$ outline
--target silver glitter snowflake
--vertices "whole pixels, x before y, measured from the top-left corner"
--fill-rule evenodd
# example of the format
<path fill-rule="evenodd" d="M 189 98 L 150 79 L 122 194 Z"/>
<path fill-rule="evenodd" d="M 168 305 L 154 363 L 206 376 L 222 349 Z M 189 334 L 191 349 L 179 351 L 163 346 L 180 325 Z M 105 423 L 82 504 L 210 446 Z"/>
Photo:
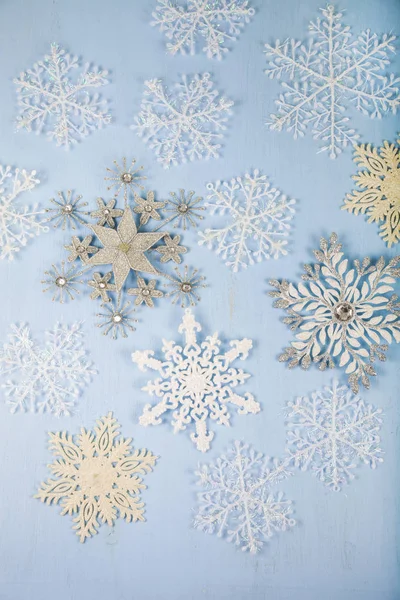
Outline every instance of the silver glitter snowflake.
<path fill-rule="evenodd" d="M 53 295 L 52 301 L 58 301 L 63 305 L 65 298 L 72 300 L 80 293 L 78 286 L 83 284 L 84 280 L 81 278 L 85 271 L 76 269 L 74 265 L 66 269 L 64 260 L 59 267 L 53 264 L 51 268 L 44 273 L 46 277 L 41 283 L 43 284 L 43 292 L 51 291 Z"/>
<path fill-rule="evenodd" d="M 160 399 L 155 406 L 146 405 L 140 418 L 140 423 L 145 426 L 161 424 L 163 413 L 172 410 L 172 425 L 175 433 L 185 430 L 192 422 L 196 429 L 190 436 L 197 449 L 203 452 L 209 450 L 214 433 L 208 429 L 209 419 L 227 427 L 230 423 L 230 416 L 227 406 L 229 402 L 236 407 L 241 415 L 259 413 L 260 405 L 248 391 L 241 397 L 233 389 L 244 383 L 251 375 L 231 366 L 236 359 L 245 360 L 252 346 L 252 341 L 248 339 L 230 341 L 230 350 L 221 353 L 221 343 L 217 333 L 207 337 L 200 345 L 196 334 L 201 331 L 201 325 L 196 321 L 190 309 L 186 309 L 178 332 L 185 335 L 185 343 L 182 347 L 172 341 L 165 341 L 162 350 L 165 360 L 154 359 L 152 350 L 136 351 L 132 354 L 132 359 L 143 372 L 148 368 L 159 372 L 160 377 L 147 383 L 143 390 Z"/>
<path fill-rule="evenodd" d="M 167 90 L 162 81 L 156 79 L 145 81 L 145 90 L 140 112 L 135 119 L 135 124 L 132 126 L 156 154 L 160 163 L 166 168 L 189 160 L 217 158 L 221 147 L 221 143 L 233 102 L 223 97 L 214 89 L 209 72 L 201 75 L 195 75 L 192 80 L 182 75 L 182 81 L 176 84 L 171 91 Z"/>
<path fill-rule="evenodd" d="M 395 52 L 394 42 L 396 37 L 390 34 L 379 37 L 368 29 L 354 39 L 349 27 L 342 23 L 343 14 L 335 11 L 334 7 L 329 4 L 321 11 L 323 17 L 309 23 L 310 40 L 307 44 L 290 39 L 283 42 L 277 40 L 275 45 L 265 44 L 265 52 L 269 61 L 265 73 L 271 78 L 282 80 L 282 92 L 276 101 L 277 113 L 271 115 L 270 128 L 279 131 L 286 129 L 296 138 L 304 135 L 307 128 L 311 128 L 313 138 L 320 142 L 321 151 L 328 151 L 331 158 L 335 158 L 347 146 L 352 146 L 359 137 L 350 124 L 351 107 L 372 118 L 380 118 L 387 112 L 395 113 L 400 104 L 399 88 L 400 78 L 393 75 L 385 76 L 390 54 Z"/>
<path fill-rule="evenodd" d="M 107 111 L 107 102 L 101 99 L 98 93 L 93 91 L 107 84 L 107 78 L 108 72 L 95 67 L 91 68 L 89 63 L 85 64 L 81 73 L 74 77 L 74 73 L 81 67 L 78 57 L 67 54 L 58 44 L 52 44 L 50 54 L 45 56 L 44 60 L 34 64 L 32 68 L 20 74 L 20 78 L 14 79 L 17 89 L 20 114 L 17 118 L 17 128 L 38 133 L 45 132 L 50 140 L 54 140 L 58 146 L 63 146 L 67 148 L 81 140 L 94 130 L 110 123 L 111 118 Z"/>
<path fill-rule="evenodd" d="M 287 254 L 286 247 L 294 211 L 295 200 L 289 199 L 278 190 L 271 186 L 266 176 L 260 174 L 257 169 L 243 177 L 234 178 L 228 183 L 219 181 L 207 185 L 208 193 L 206 206 L 211 214 L 215 214 L 221 217 L 219 226 L 214 229 L 207 229 L 199 234 L 200 238 L 199 244 L 215 250 L 224 260 L 226 265 L 236 272 L 241 268 L 245 268 L 255 263 L 272 257 L 276 259 Z"/>
<path fill-rule="evenodd" d="M 40 346 L 32 340 L 29 327 L 24 325 L 12 325 L 8 343 L 4 344 L 0 352 L 0 376 L 9 378 L 3 386 L 11 412 L 21 411 L 42 412 L 48 411 L 58 416 L 66 416 L 72 413 L 75 402 L 82 390 L 90 381 L 92 375 L 96 373 L 83 348 L 80 324 L 76 323 L 69 326 L 57 323 L 51 331 L 46 332 L 46 340 L 44 346 Z M 10 377 L 19 377 L 18 381 Z"/>
<path fill-rule="evenodd" d="M 196 528 L 210 534 L 214 533 L 239 547 L 244 551 L 255 553 L 261 550 L 265 542 L 276 532 L 287 530 L 295 525 L 291 501 L 286 500 L 282 493 L 273 493 L 273 486 L 287 477 L 290 473 L 282 462 L 276 459 L 270 459 L 255 451 L 246 444 L 236 441 L 229 451 L 208 465 L 202 465 L 196 473 L 198 477 L 198 484 L 203 490 L 198 495 L 198 510 L 193 524 Z"/>
<path fill-rule="evenodd" d="M 331 387 L 327 388 L 308 397 L 300 397 L 288 404 L 288 426 L 287 441 L 290 458 L 296 466 L 304 470 L 311 468 L 316 476 L 334 491 L 339 491 L 343 485 L 349 483 L 354 477 L 353 471 L 362 462 L 374 469 L 383 460 L 379 434 L 382 419 L 381 415 L 382 411 L 364 402 L 360 397 L 356 396 L 345 386 L 340 386 L 336 380 Z"/>
<path fill-rule="evenodd" d="M 137 329 L 133 325 L 139 321 L 131 316 L 134 312 L 134 309 L 130 309 L 130 302 L 123 303 L 119 293 L 116 302 L 110 301 L 106 304 L 102 304 L 102 309 L 106 312 L 99 313 L 96 315 L 99 319 L 97 326 L 102 330 L 103 334 L 107 336 L 111 334 L 112 339 L 116 340 L 120 336 L 124 338 L 128 337 L 128 332 L 132 332 Z"/>
<path fill-rule="evenodd" d="M 321 369 L 338 366 L 346 369 L 353 392 L 357 394 L 360 380 L 367 389 L 370 385 L 369 377 L 377 375 L 373 364 L 376 359 L 385 360 L 388 346 L 393 341 L 400 342 L 400 307 L 395 294 L 391 295 L 396 278 L 400 277 L 400 256 L 392 259 L 386 265 L 383 256 L 373 265 L 368 257 L 362 261 L 354 260 L 352 266 L 344 256 L 336 235 L 332 233 L 329 242 L 321 237 L 320 250 L 313 251 L 319 263 L 313 266 L 305 265 L 306 274 L 301 277 L 306 282 L 297 284 L 274 280 L 270 282 L 278 291 L 268 292 L 275 300 L 274 307 L 287 309 L 288 316 L 284 320 L 296 334 L 295 340 L 279 357 L 279 361 L 289 361 L 289 368 L 299 366 L 307 370 L 312 362 L 319 363 Z"/>
<path fill-rule="evenodd" d="M 13 169 L 9 166 L 4 167 L 0 164 L 0 258 L 5 259 L 12 260 L 15 254 L 28 243 L 29 239 L 44 232 L 49 230 L 45 223 L 45 211 L 39 208 L 37 204 L 32 207 L 18 205 L 18 196 L 24 192 L 33 190 L 40 181 L 36 176 L 36 171 L 27 172 L 25 169 Z"/>
<path fill-rule="evenodd" d="M 90 214 L 89 212 L 81 209 L 87 206 L 87 202 L 80 202 L 82 199 L 82 195 L 78 195 L 74 197 L 72 190 L 68 190 L 65 194 L 59 190 L 58 195 L 59 201 L 52 197 L 50 201 L 56 208 L 46 208 L 46 212 L 50 215 L 47 220 L 49 222 L 54 221 L 54 228 L 61 226 L 63 231 L 69 225 L 72 229 L 76 229 L 76 224 L 85 224 L 86 222 L 82 217 Z"/>
<path fill-rule="evenodd" d="M 172 299 L 172 304 L 180 303 L 181 307 L 183 308 L 189 305 L 194 306 L 200 301 L 200 297 L 198 293 L 198 289 L 207 287 L 203 282 L 206 277 L 198 275 L 198 270 L 194 269 L 190 273 L 188 266 L 186 264 L 182 273 L 177 266 L 175 269 L 176 277 L 169 276 L 167 277 L 170 283 L 165 286 L 170 289 L 165 295 Z"/>
<path fill-rule="evenodd" d="M 115 159 L 114 161 L 115 169 L 106 168 L 110 175 L 104 178 L 106 181 L 111 182 L 107 188 L 109 190 L 115 188 L 114 198 L 118 196 L 122 189 L 125 202 L 128 202 L 128 191 L 134 192 L 136 188 L 143 190 L 143 185 L 139 182 L 147 179 L 147 177 L 139 173 L 143 170 L 143 166 L 135 168 L 136 163 L 136 159 L 133 159 L 128 169 L 125 156 L 122 160 L 122 165 L 121 167 Z"/>
<path fill-rule="evenodd" d="M 154 20 L 151 25 L 160 27 L 170 41 L 167 45 L 167 50 L 173 55 L 178 53 L 195 55 L 196 42 L 199 37 L 204 39 L 204 45 L 202 49 L 206 54 L 208 58 L 222 59 L 223 54 L 229 51 L 225 44 L 236 40 L 241 31 L 254 15 L 256 11 L 250 7 L 248 0 L 215 0 L 211 2 L 202 0 L 189 0 L 185 2 L 166 0 L 158 0 L 156 11 L 152 13 Z"/>
<path fill-rule="evenodd" d="M 165 213 L 171 213 L 170 216 L 165 219 L 164 224 L 171 222 L 174 222 L 174 227 L 181 227 L 185 230 L 191 227 L 197 227 L 197 222 L 204 218 L 201 212 L 205 210 L 205 206 L 199 206 L 199 204 L 203 202 L 203 198 L 199 196 L 195 197 L 195 191 L 184 192 L 186 191 L 183 189 L 179 189 L 179 196 L 174 192 L 170 192 L 171 198 L 167 200 L 167 206 L 164 210 Z"/>

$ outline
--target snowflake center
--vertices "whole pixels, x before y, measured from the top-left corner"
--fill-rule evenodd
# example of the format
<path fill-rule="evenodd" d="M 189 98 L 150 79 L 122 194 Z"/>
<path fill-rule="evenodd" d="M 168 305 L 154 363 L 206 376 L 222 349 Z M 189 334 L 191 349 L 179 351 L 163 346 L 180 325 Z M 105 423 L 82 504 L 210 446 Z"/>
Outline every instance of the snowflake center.
<path fill-rule="evenodd" d="M 381 184 L 380 183 L 381 190 L 385 197 L 390 200 L 393 204 L 400 205 L 400 169 L 396 169 L 391 171 L 386 174 Z"/>
<path fill-rule="evenodd" d="M 99 288 L 101 289 L 105 289 L 106 288 L 106 284 L 104 282 L 100 282 L 99 284 Z"/>
<path fill-rule="evenodd" d="M 184 373 L 182 373 L 181 380 L 187 389 L 188 394 L 200 395 L 204 396 L 209 388 L 210 380 L 206 370 L 202 370 L 200 366 L 196 365 L 192 365 L 191 369 Z"/>
<path fill-rule="evenodd" d="M 149 213 L 151 213 L 153 209 L 151 205 L 150 204 L 146 204 L 144 207 L 145 211 Z"/>
<path fill-rule="evenodd" d="M 99 496 L 110 492 L 116 481 L 116 472 L 111 462 L 105 457 L 92 457 L 84 460 L 80 466 L 78 478 L 80 487 L 86 495 Z"/>
<path fill-rule="evenodd" d="M 61 276 L 56 278 L 55 282 L 58 287 L 64 287 L 67 283 L 67 281 L 65 277 L 64 277 Z"/>
<path fill-rule="evenodd" d="M 191 292 L 192 288 L 192 286 L 191 284 L 186 282 L 181 284 L 181 291 L 185 293 L 187 293 Z"/>
<path fill-rule="evenodd" d="M 106 208 L 105 210 L 104 208 L 104 215 L 107 216 L 110 214 L 110 210 Z"/>
<path fill-rule="evenodd" d="M 355 309 L 350 303 L 346 302 L 340 302 L 334 307 L 333 312 L 334 316 L 337 320 L 345 323 L 350 321 L 354 318 L 355 314 Z"/>
<path fill-rule="evenodd" d="M 68 214 L 72 213 L 73 209 L 73 208 L 72 204 L 67 204 L 63 207 L 62 211 L 67 214 Z"/>
<path fill-rule="evenodd" d="M 123 316 L 119 313 L 117 312 L 112 315 L 112 321 L 115 323 L 119 323 L 123 320 Z"/>
<path fill-rule="evenodd" d="M 143 291 L 141 292 L 143 296 L 149 296 L 150 294 L 150 290 L 146 288 L 141 290 Z"/>
<path fill-rule="evenodd" d="M 133 179 L 133 175 L 127 172 L 126 172 L 121 175 L 121 179 L 123 183 L 131 183 Z"/>
<path fill-rule="evenodd" d="M 128 243 L 122 242 L 118 247 L 119 250 L 124 253 L 128 253 L 131 247 L 132 246 Z"/>
<path fill-rule="evenodd" d="M 80 245 L 79 244 L 76 248 L 77 253 L 84 253 L 86 249 L 85 248 L 84 246 Z"/>
<path fill-rule="evenodd" d="M 187 212 L 189 208 L 187 204 L 183 203 L 179 205 L 178 206 L 178 211 L 183 214 L 187 213 Z"/>

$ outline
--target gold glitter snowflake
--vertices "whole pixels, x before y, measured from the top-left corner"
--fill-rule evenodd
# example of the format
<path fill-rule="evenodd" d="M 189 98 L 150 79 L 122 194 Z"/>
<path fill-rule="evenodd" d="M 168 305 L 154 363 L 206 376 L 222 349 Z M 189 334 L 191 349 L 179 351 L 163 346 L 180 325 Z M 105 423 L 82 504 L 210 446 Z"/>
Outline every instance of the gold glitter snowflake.
<path fill-rule="evenodd" d="M 110 412 L 95 423 L 94 432 L 82 429 L 76 440 L 68 432 L 49 433 L 51 450 L 56 459 L 48 468 L 57 477 L 42 483 L 36 498 L 47 504 L 59 504 L 62 508 L 61 515 L 75 515 L 73 528 L 82 543 L 88 538 L 96 534 L 100 522 L 113 526 L 117 518 L 125 518 L 126 522 L 144 521 L 144 504 L 141 499 L 140 491 L 146 489 L 141 476 L 153 470 L 157 457 L 146 449 L 132 450 L 131 439 L 118 438 L 120 425 Z"/>

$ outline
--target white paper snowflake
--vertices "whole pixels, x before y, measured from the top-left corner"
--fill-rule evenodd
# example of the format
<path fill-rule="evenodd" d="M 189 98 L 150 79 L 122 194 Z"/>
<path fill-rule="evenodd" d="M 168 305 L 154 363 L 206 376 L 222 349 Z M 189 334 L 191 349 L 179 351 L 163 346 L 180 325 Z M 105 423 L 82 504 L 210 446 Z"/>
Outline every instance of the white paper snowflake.
<path fill-rule="evenodd" d="M 167 50 L 173 55 L 178 53 L 195 55 L 196 42 L 199 37 L 204 38 L 204 45 L 202 49 L 206 54 L 208 58 L 222 59 L 224 53 L 229 52 L 225 44 L 236 40 L 241 31 L 254 15 L 256 11 L 250 7 L 248 0 L 213 0 L 213 2 L 206 2 L 202 0 L 187 0 L 184 5 L 180 2 L 171 2 L 171 0 L 159 0 L 156 9 L 152 14 L 154 20 L 151 25 L 160 27 L 160 31 L 166 31 L 165 35 L 171 42 L 167 44 Z"/>
<path fill-rule="evenodd" d="M 335 159 L 345 146 L 352 146 L 359 137 L 350 124 L 351 105 L 367 117 L 380 118 L 387 112 L 395 113 L 400 104 L 399 88 L 400 78 L 393 75 L 385 76 L 385 70 L 389 62 L 389 55 L 395 52 L 394 35 L 384 35 L 379 37 L 368 29 L 354 39 L 349 27 L 342 23 L 342 13 L 336 12 L 333 6 L 328 4 L 321 12 L 323 16 L 309 25 L 310 39 L 306 45 L 291 38 L 283 42 L 277 40 L 274 46 L 265 43 L 265 53 L 270 61 L 265 72 L 270 78 L 282 79 L 287 78 L 290 83 L 282 82 L 283 91 L 276 101 L 277 113 L 271 115 L 270 128 L 279 131 L 286 129 L 296 138 L 304 135 L 307 127 L 311 128 L 313 137 L 320 142 L 321 151 L 329 151 L 330 157 Z"/>
<path fill-rule="evenodd" d="M 230 341 L 231 349 L 222 354 L 220 349 L 221 343 L 216 332 L 199 345 L 196 334 L 201 331 L 201 326 L 195 319 L 190 309 L 186 309 L 178 332 L 185 335 L 185 344 L 183 348 L 174 342 L 163 340 L 164 362 L 153 358 L 154 351 L 137 351 L 132 354 L 132 359 L 143 372 L 148 368 L 158 371 L 161 377 L 148 383 L 142 390 L 161 399 L 155 406 L 145 405 L 140 421 L 143 426 L 161 424 L 163 413 L 173 409 L 172 422 L 174 433 L 185 430 L 192 422 L 195 426 L 195 431 L 190 436 L 197 449 L 203 452 L 209 450 L 214 433 L 208 430 L 208 419 L 213 420 L 222 425 L 229 426 L 230 418 L 227 406 L 228 402 L 237 407 L 239 414 L 259 413 L 260 404 L 254 400 L 253 395 L 247 392 L 241 397 L 232 390 L 247 380 L 251 376 L 242 370 L 230 366 L 237 359 L 245 360 L 252 346 L 252 341 L 248 339 Z"/>
<path fill-rule="evenodd" d="M 383 461 L 379 433 L 382 420 L 381 411 L 366 403 L 358 396 L 353 395 L 349 388 L 340 385 L 334 380 L 332 387 L 312 394 L 311 398 L 301 397 L 288 404 L 289 428 L 287 434 L 288 451 L 294 464 L 304 470 L 311 468 L 316 476 L 334 491 L 339 491 L 343 485 L 349 483 L 354 477 L 353 471 L 362 463 L 368 464 L 373 469 Z"/>
<path fill-rule="evenodd" d="M 176 83 L 172 91 L 168 91 L 160 80 L 153 79 L 145 82 L 145 90 L 140 112 L 135 119 L 135 124 L 132 126 L 156 154 L 160 163 L 166 168 L 189 160 L 217 158 L 221 147 L 220 141 L 223 135 L 233 102 L 223 97 L 219 97 L 218 91 L 214 90 L 209 72 L 201 75 L 195 75 L 192 80 L 183 75 L 181 83 Z"/>
<path fill-rule="evenodd" d="M 214 229 L 208 229 L 200 233 L 200 245 L 204 244 L 210 249 L 215 249 L 217 254 L 222 256 L 226 264 L 235 272 L 250 265 L 272 257 L 276 259 L 287 254 L 286 246 L 290 228 L 290 223 L 295 211 L 293 207 L 295 200 L 289 199 L 278 190 L 271 186 L 266 176 L 260 174 L 257 169 L 252 172 L 242 177 L 233 178 L 230 182 L 219 182 L 207 184 L 208 193 L 206 206 L 210 209 L 210 214 L 216 214 L 223 217 L 221 226 Z"/>
<path fill-rule="evenodd" d="M 24 192 L 34 189 L 40 181 L 36 176 L 36 171 L 27 172 L 25 169 L 13 169 L 9 166 L 4 167 L 0 164 L 0 258 L 11 260 L 14 258 L 14 254 L 27 244 L 29 239 L 43 232 L 48 231 L 48 227 L 45 224 L 45 211 L 36 204 L 31 208 L 27 206 L 18 206 L 17 201 L 18 196 Z"/>
<path fill-rule="evenodd" d="M 216 533 L 220 537 L 226 537 L 228 542 L 232 542 L 243 550 L 255 553 L 261 550 L 265 542 L 277 531 L 284 531 L 295 525 L 295 521 L 292 517 L 292 503 L 284 498 L 283 494 L 279 492 L 275 494 L 271 491 L 272 486 L 287 477 L 290 473 L 283 462 L 276 459 L 271 459 L 256 452 L 246 444 L 236 441 L 227 454 L 221 456 L 214 462 L 200 467 L 196 474 L 199 478 L 198 483 L 204 490 L 198 494 L 199 507 L 194 522 L 196 528 L 210 534 Z"/>
<path fill-rule="evenodd" d="M 81 67 L 78 57 L 67 54 L 58 44 L 52 44 L 50 54 L 45 56 L 44 60 L 34 64 L 33 68 L 21 73 L 19 78 L 13 80 L 17 87 L 18 103 L 20 110 L 20 114 L 17 118 L 17 129 L 25 129 L 29 132 L 34 131 L 38 134 L 45 132 L 50 140 L 54 139 L 57 145 L 68 148 L 82 139 L 95 129 L 99 129 L 111 122 L 111 118 L 107 111 L 107 101 L 101 99 L 98 93 L 92 91 L 108 83 L 107 77 L 108 72 L 95 67 L 91 68 L 89 63 L 85 64 L 81 73 L 74 78 L 74 72 Z"/>
<path fill-rule="evenodd" d="M 46 340 L 44 346 L 40 346 L 32 340 L 29 326 L 12 325 L 9 340 L 0 351 L 0 376 L 18 376 L 19 380 L 8 379 L 2 387 L 5 389 L 11 412 L 21 411 L 42 412 L 48 411 L 58 416 L 66 416 L 71 414 L 76 398 L 80 395 L 81 391 L 90 381 L 92 375 L 96 373 L 82 346 L 82 334 L 79 322 L 69 326 L 57 323 L 51 331 L 46 332 Z"/>

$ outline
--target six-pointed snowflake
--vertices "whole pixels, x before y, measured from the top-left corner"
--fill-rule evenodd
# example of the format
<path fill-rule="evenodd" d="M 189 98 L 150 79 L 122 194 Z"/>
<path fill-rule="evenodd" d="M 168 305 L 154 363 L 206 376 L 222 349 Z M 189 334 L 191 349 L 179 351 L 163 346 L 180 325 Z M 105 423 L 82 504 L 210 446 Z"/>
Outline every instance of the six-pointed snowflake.
<path fill-rule="evenodd" d="M 349 483 L 354 477 L 353 470 L 362 462 L 374 468 L 383 461 L 379 432 L 382 421 L 382 411 L 364 402 L 360 397 L 353 395 L 349 388 L 340 385 L 335 380 L 332 387 L 312 394 L 311 398 L 299 397 L 293 402 L 288 403 L 289 428 L 287 434 L 288 452 L 295 465 L 303 470 L 311 468 L 316 476 L 334 491 L 339 491 L 343 484 Z"/>
<path fill-rule="evenodd" d="M 218 181 L 207 185 L 209 192 L 207 197 L 209 201 L 206 205 L 210 210 L 211 214 L 216 214 L 224 218 L 220 227 L 215 229 L 207 229 L 200 234 L 199 245 L 206 244 L 209 249 L 215 248 L 217 254 L 222 256 L 226 264 L 236 273 L 240 267 L 246 267 L 262 260 L 287 254 L 286 246 L 290 228 L 290 222 L 293 217 L 295 200 L 289 199 L 278 190 L 270 186 L 266 176 L 260 175 L 257 169 L 251 174 L 246 174 L 244 178 L 239 177 L 232 179 L 230 183 Z M 229 222 L 225 216 L 229 215 Z"/>
<path fill-rule="evenodd" d="M 8 379 L 4 385 L 9 404 L 12 412 L 29 410 L 33 413 L 37 410 L 41 412 L 48 411 L 59 416 L 70 415 L 76 400 L 84 386 L 89 383 L 92 375 L 96 373 L 82 346 L 82 334 L 79 323 L 68 326 L 57 323 L 51 331 L 46 332 L 46 340 L 44 346 L 40 346 L 32 340 L 29 327 L 12 325 L 12 332 L 9 336 L 9 340 L 0 351 L 0 375 L 10 377 L 19 376 L 19 380 Z"/>
<path fill-rule="evenodd" d="M 76 438 L 65 432 L 49 433 L 51 450 L 56 459 L 48 468 L 56 478 L 42 483 L 35 497 L 47 504 L 60 504 L 62 508 L 62 515 L 75 515 L 73 528 L 82 543 L 88 538 L 96 534 L 100 522 L 113 526 L 117 518 L 125 518 L 126 522 L 144 521 L 144 506 L 140 494 L 146 487 L 141 476 L 153 470 L 157 457 L 146 449 L 132 450 L 132 439 L 119 438 L 119 425 L 111 412 L 96 422 L 93 433 L 83 428 Z"/>
<path fill-rule="evenodd" d="M 111 118 L 107 111 L 107 102 L 100 99 L 99 94 L 91 91 L 108 84 L 107 76 L 109 72 L 95 68 L 91 69 L 89 63 L 85 64 L 81 74 L 75 77 L 73 72 L 81 67 L 78 57 L 69 55 L 58 44 L 52 44 L 50 54 L 45 56 L 44 60 L 34 64 L 32 69 L 22 73 L 18 79 L 14 79 L 17 89 L 20 114 L 17 118 L 17 128 L 38 133 L 46 132 L 49 139 L 54 139 L 57 145 L 68 148 L 82 139 L 92 131 L 110 123 Z"/>
<path fill-rule="evenodd" d="M 341 209 L 358 214 L 365 214 L 369 217 L 368 222 L 383 222 L 380 228 L 380 235 L 389 247 L 400 241 L 400 148 L 385 141 L 383 146 L 378 150 L 369 144 L 356 146 L 354 160 L 362 169 L 353 177 L 359 189 L 354 190 L 352 194 L 348 194 Z"/>
<path fill-rule="evenodd" d="M 235 387 L 245 382 L 251 376 L 242 370 L 230 366 L 237 359 L 245 360 L 252 346 L 252 341 L 248 339 L 230 341 L 231 349 L 221 354 L 221 343 L 216 332 L 199 345 L 196 334 L 201 331 L 201 325 L 196 321 L 190 309 L 186 309 L 178 332 L 185 335 L 185 345 L 181 347 L 172 341 L 165 341 L 162 350 L 165 358 L 164 362 L 153 358 L 153 351 L 137 351 L 132 354 L 132 359 L 143 372 L 148 368 L 159 372 L 161 377 L 149 382 L 142 390 L 161 399 L 155 406 L 145 405 L 140 421 L 143 426 L 161 424 L 163 413 L 173 409 L 172 422 L 174 433 L 185 430 L 188 425 L 193 423 L 196 429 L 190 436 L 197 449 L 203 452 L 209 450 L 214 433 L 208 429 L 209 418 L 224 426 L 230 425 L 230 416 L 227 406 L 228 402 L 238 408 L 239 414 L 257 413 L 260 409 L 259 403 L 255 401 L 253 395 L 247 392 L 242 397 L 233 391 Z"/>
<path fill-rule="evenodd" d="M 195 527 L 207 533 L 217 533 L 218 537 L 226 536 L 227 541 L 232 542 L 243 550 L 255 553 L 261 550 L 265 542 L 277 531 L 284 531 L 295 525 L 295 521 L 292 517 L 292 503 L 284 498 L 283 494 L 279 492 L 275 494 L 270 490 L 274 484 L 286 478 L 291 473 L 281 461 L 265 457 L 248 446 L 237 441 L 227 454 L 221 456 L 214 462 L 208 465 L 202 465 L 197 474 L 199 478 L 198 483 L 204 490 L 198 494 L 199 507 L 194 522 Z"/>
<path fill-rule="evenodd" d="M 193 80 L 182 75 L 182 82 L 175 84 L 173 91 L 168 91 L 160 80 L 153 79 L 145 82 L 145 90 L 140 112 L 135 119 L 135 123 L 132 127 L 149 145 L 165 168 L 190 160 L 215 158 L 219 156 L 225 125 L 231 112 L 233 102 L 223 97 L 219 97 L 219 92 L 213 89 L 213 84 L 208 73 L 194 76 Z"/>
<path fill-rule="evenodd" d="M 206 54 L 208 58 L 222 59 L 223 54 L 229 52 L 224 43 L 235 41 L 246 23 L 249 23 L 255 12 L 247 0 L 215 0 L 211 3 L 203 0 L 187 0 L 186 5 L 168 0 L 159 0 L 155 11 L 152 15 L 154 19 L 151 25 L 160 26 L 160 30 L 166 32 L 166 36 L 171 42 L 167 44 L 167 50 L 173 55 L 179 52 L 183 54 L 189 53 L 195 55 L 197 37 L 202 37 L 205 44 L 202 49 Z"/>
<path fill-rule="evenodd" d="M 13 169 L 9 166 L 4 167 L 0 164 L 0 258 L 11 260 L 14 258 L 14 254 L 27 244 L 28 240 L 36 235 L 48 230 L 43 215 L 46 213 L 35 204 L 31 210 L 28 206 L 18 206 L 17 201 L 18 196 L 24 192 L 29 191 L 35 188 L 39 181 L 36 177 L 36 171 L 27 172 L 26 170 Z"/>
<path fill-rule="evenodd" d="M 286 309 L 289 316 L 284 319 L 293 331 L 298 330 L 292 343 L 279 357 L 279 361 L 289 361 L 290 368 L 300 365 L 307 370 L 312 361 L 320 364 L 320 369 L 337 366 L 346 368 L 352 390 L 357 394 L 359 379 L 367 389 L 370 385 L 369 376 L 377 375 L 373 363 L 376 359 L 385 360 L 388 346 L 393 340 L 400 343 L 400 306 L 395 295 L 389 295 L 400 273 L 400 256 L 392 258 L 386 266 L 383 256 L 373 265 L 368 257 L 361 262 L 355 259 L 351 268 L 348 259 L 344 258 L 336 234 L 332 234 L 329 241 L 321 238 L 321 250 L 313 251 L 319 263 L 314 266 L 305 265 L 306 274 L 301 277 L 306 283 L 300 283 L 296 286 L 284 280 L 280 282 L 276 280 L 269 282 L 278 289 L 268 294 L 276 299 L 273 306 Z"/>
<path fill-rule="evenodd" d="M 310 40 L 306 45 L 291 39 L 282 42 L 277 40 L 274 46 L 265 43 L 265 52 L 269 60 L 268 68 L 264 71 L 271 78 L 282 79 L 287 78 L 290 83 L 282 82 L 283 91 L 276 103 L 277 113 L 271 115 L 270 128 L 279 131 L 286 129 L 296 137 L 304 135 L 307 128 L 311 128 L 313 137 L 321 143 L 321 151 L 329 151 L 330 157 L 334 158 L 348 145 L 352 146 L 359 136 L 350 125 L 349 108 L 353 106 L 364 115 L 374 118 L 379 118 L 389 111 L 395 113 L 400 104 L 399 88 L 400 78 L 393 75 L 385 76 L 384 71 L 389 61 L 389 55 L 395 51 L 394 45 L 395 35 L 384 35 L 380 38 L 367 29 L 354 40 L 349 27 L 342 23 L 342 13 L 337 13 L 331 4 L 322 10 L 322 17 L 309 24 Z"/>

